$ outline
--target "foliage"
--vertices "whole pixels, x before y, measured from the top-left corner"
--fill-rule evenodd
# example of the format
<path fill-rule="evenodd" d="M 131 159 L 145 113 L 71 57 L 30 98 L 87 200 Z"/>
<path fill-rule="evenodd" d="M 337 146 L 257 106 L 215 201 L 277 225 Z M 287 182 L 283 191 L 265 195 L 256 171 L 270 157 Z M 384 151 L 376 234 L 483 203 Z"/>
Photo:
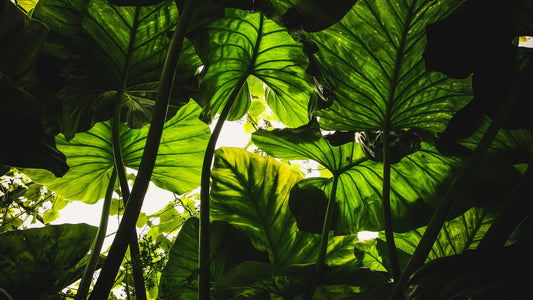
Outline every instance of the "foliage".
<path fill-rule="evenodd" d="M 139 299 L 416 299 L 460 297 L 474 299 L 519 297 L 527 283 L 517 274 L 531 266 L 531 171 L 529 167 L 533 153 L 532 128 L 527 108 L 528 84 L 533 78 L 532 50 L 518 46 L 518 41 L 533 35 L 533 5 L 528 1 L 434 0 L 345 0 L 332 3 L 315 0 L 286 1 L 272 0 L 133 1 L 75 0 L 0 1 L 0 45 L 0 92 L 1 122 L 5 144 L 0 153 L 1 186 L 0 291 L 14 298 L 50 299 L 60 297 L 60 291 L 79 278 L 97 229 L 81 224 L 48 225 L 38 229 L 26 229 L 23 214 L 46 224 L 58 217 L 60 211 L 69 201 L 100 202 L 109 187 L 119 197 L 108 196 L 110 212 L 122 221 L 90 299 L 107 297 L 112 285 Z M 214 147 L 225 120 L 239 120 L 252 138 L 246 149 Z M 154 184 L 176 195 L 161 211 L 151 214 L 140 212 L 149 176 Z M 306 177 L 297 167 L 300 160 L 315 162 L 322 170 Z M 368 230 L 379 232 L 379 238 L 359 242 L 356 233 Z M 126 175 L 126 167 L 140 172 L 137 176 Z M 217 121 L 211 133 L 207 124 Z M 92 272 L 82 279 L 91 282 Z M 93 262 L 102 253 L 92 253 Z"/>

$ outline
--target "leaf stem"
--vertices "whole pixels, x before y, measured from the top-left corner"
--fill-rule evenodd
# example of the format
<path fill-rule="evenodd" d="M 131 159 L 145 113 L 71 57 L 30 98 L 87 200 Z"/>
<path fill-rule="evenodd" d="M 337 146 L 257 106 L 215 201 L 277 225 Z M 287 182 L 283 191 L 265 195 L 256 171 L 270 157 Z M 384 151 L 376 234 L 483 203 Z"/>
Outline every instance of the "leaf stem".
<path fill-rule="evenodd" d="M 392 223 L 392 219 L 390 199 L 390 179 L 391 181 L 390 172 L 391 167 L 390 156 L 390 130 L 386 127 L 382 135 L 383 147 L 383 179 L 382 196 L 383 214 L 385 226 L 385 234 L 389 257 L 391 263 L 392 275 L 394 281 L 397 282 L 401 276 L 401 272 L 394 239 L 394 233 Z"/>
<path fill-rule="evenodd" d="M 249 72 L 246 72 L 237 83 L 222 111 L 219 117 L 208 142 L 203 162 L 201 180 L 200 216 L 199 235 L 199 282 L 198 299 L 202 300 L 206 300 L 210 299 L 210 268 L 209 263 L 210 259 L 209 238 L 210 212 L 209 197 L 211 169 L 216 143 L 224 123 L 242 87 L 247 79 Z"/>
<path fill-rule="evenodd" d="M 515 82 L 512 88 L 489 127 L 485 133 L 471 156 L 454 180 L 444 196 L 440 206 L 434 214 L 416 249 L 399 281 L 396 284 L 389 299 L 403 299 L 402 294 L 409 278 L 415 270 L 419 268 L 425 261 L 446 219 L 461 191 L 470 178 L 473 171 L 482 161 L 486 152 L 494 139 L 506 118 L 509 116 L 511 109 L 518 97 L 519 91 L 524 81 L 524 76 L 521 72 L 519 77 Z"/>
<path fill-rule="evenodd" d="M 120 134 L 119 130 L 121 109 L 121 104 L 120 99 L 122 99 L 122 93 L 118 93 L 117 101 L 111 127 L 112 131 L 112 137 L 114 164 L 117 171 L 124 207 L 126 207 L 130 194 L 129 185 L 127 179 L 125 165 L 123 159 L 120 141 Z M 132 271 L 136 296 L 138 300 L 146 300 L 146 292 L 142 265 L 140 257 L 140 251 L 137 236 L 136 228 L 134 228 L 131 235 L 129 242 L 130 253 L 132 258 Z"/>
<path fill-rule="evenodd" d="M 304 294 L 303 299 L 312 299 L 316 289 L 318 285 L 322 283 L 324 279 L 325 259 L 326 259 L 327 249 L 333 218 L 335 208 L 336 194 L 339 176 L 339 174 L 335 174 L 333 178 L 332 190 L 330 196 L 328 200 L 328 204 L 325 217 L 324 216 L 323 227 L 320 242 L 319 254 L 315 268 L 313 278 Z"/>
<path fill-rule="evenodd" d="M 192 13 L 192 1 L 185 1 L 185 7 L 179 19 L 177 26 L 170 43 L 162 73 L 158 93 L 158 97 L 155 105 L 150 128 L 148 134 L 146 144 L 141 161 L 138 173 L 125 209 L 123 217 L 97 282 L 91 295 L 90 299 L 107 299 L 127 248 L 129 239 L 137 221 L 153 170 L 155 163 L 164 125 L 175 72 L 177 67 L 178 61 L 190 18 Z"/>
<path fill-rule="evenodd" d="M 102 209 L 99 227 L 91 251 L 88 262 L 85 267 L 81 281 L 75 299 L 78 300 L 86 300 L 90 286 L 92 281 L 92 277 L 95 271 L 98 260 L 100 256 L 102 246 L 106 235 L 111 201 L 117 175 L 116 169 L 113 169 L 108 185 L 105 196 Z"/>

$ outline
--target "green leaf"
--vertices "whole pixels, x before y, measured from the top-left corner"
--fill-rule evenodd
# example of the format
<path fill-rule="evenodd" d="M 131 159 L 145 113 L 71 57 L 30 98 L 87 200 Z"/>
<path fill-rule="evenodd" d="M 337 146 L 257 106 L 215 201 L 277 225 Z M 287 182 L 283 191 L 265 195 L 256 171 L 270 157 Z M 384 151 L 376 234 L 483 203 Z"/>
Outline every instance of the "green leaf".
<path fill-rule="evenodd" d="M 198 243 L 199 223 L 198 219 L 193 217 L 188 219 L 181 229 L 170 251 L 169 259 L 162 273 L 159 288 L 159 293 L 158 297 L 162 299 L 193 299 L 197 298 L 198 281 L 197 282 L 198 270 Z M 216 221 L 211 224 L 212 237 L 210 241 L 211 253 L 211 274 L 213 281 L 222 276 L 242 262 L 247 260 L 266 261 L 267 258 L 265 254 L 256 250 L 244 234 L 236 230 L 230 225 L 224 222 Z"/>
<path fill-rule="evenodd" d="M 333 2 L 318 0 L 299 0 L 295 1 L 283 1 L 295 3 L 284 14 L 281 21 L 288 27 L 297 29 L 301 28 L 308 32 L 314 32 L 323 30 L 341 20 L 341 19 L 353 6 L 357 0 L 342 0 Z M 278 3 L 282 1 L 274 1 Z"/>
<path fill-rule="evenodd" d="M 165 1 L 152 6 L 137 7 L 129 6 L 114 6 L 103 0 L 91 0 L 57 1 L 41 0 L 36 7 L 33 16 L 50 27 L 51 35 L 45 46 L 45 55 L 41 59 L 42 63 L 41 76 L 56 78 L 61 83 L 56 94 L 62 102 L 61 132 L 70 140 L 76 132 L 89 130 L 95 122 L 109 120 L 116 103 L 120 101 L 122 112 L 122 119 L 132 128 L 139 128 L 150 122 L 151 114 L 157 95 L 157 89 L 169 42 L 168 31 L 174 29 L 178 16 L 177 9 L 172 1 Z M 188 96 L 179 95 L 185 91 L 181 88 L 188 85 L 201 62 L 194 52 L 190 43 L 184 43 L 175 82 L 175 94 L 171 100 L 171 117 L 179 107 L 187 102 Z"/>
<path fill-rule="evenodd" d="M 109 180 L 114 165 L 113 158 L 111 126 L 110 122 L 98 123 L 88 132 L 79 133 L 69 142 L 60 134 L 56 139 L 57 147 L 66 154 L 70 170 L 61 178 L 54 178 L 49 172 L 38 170 L 23 170 L 26 174 L 36 182 L 43 184 L 63 197 L 67 199 L 83 201 L 87 203 L 94 203 L 104 197 L 106 184 Z M 210 133 L 208 126 L 199 120 L 200 109 L 197 104 L 192 101 L 183 107 L 170 121 L 166 121 L 152 177 L 152 181 L 159 187 L 180 194 L 190 191 L 199 185 L 202 159 Z M 149 129 L 148 125 L 140 129 L 131 129 L 124 125 L 120 125 L 120 142 L 125 165 L 136 170 L 139 166 Z"/>
<path fill-rule="evenodd" d="M 259 294 L 270 293 L 281 296 L 285 299 L 291 299 L 303 292 L 308 285 L 312 278 L 315 266 L 314 264 L 299 265 L 292 265 L 285 267 L 281 267 L 270 264 L 255 262 L 244 262 L 220 279 L 216 281 L 213 287 L 214 293 L 224 299 L 232 297 L 240 297 L 257 299 Z M 379 272 L 368 269 L 351 266 L 339 266 L 331 267 L 327 266 L 325 272 L 323 285 L 327 286 L 340 285 L 345 285 L 353 287 L 377 289 L 386 290 L 388 278 Z M 312 299 L 342 299 L 359 294 L 352 290 L 339 289 L 337 293 L 326 292 L 321 296 Z M 362 289 L 356 289 L 359 293 Z"/>
<path fill-rule="evenodd" d="M 336 198 L 336 216 L 333 228 L 336 234 L 348 234 L 366 230 L 379 231 L 384 229 L 381 198 L 382 188 L 382 173 L 383 165 L 367 159 L 360 145 L 353 142 L 333 147 L 312 124 L 301 128 L 266 131 L 261 129 L 252 135 L 252 140 L 256 145 L 269 154 L 282 159 L 313 159 L 329 170 L 333 175 L 339 177 Z M 400 162 L 391 166 L 391 207 L 395 232 L 404 232 L 427 224 L 433 211 L 438 204 L 442 193 L 451 179 L 459 162 L 456 158 L 446 157 L 438 154 L 434 147 L 424 142 L 419 151 L 403 158 Z M 325 199 L 329 199 L 333 178 L 308 178 L 298 183 L 295 188 L 304 194 L 318 188 L 325 192 Z M 310 202 L 301 201 L 293 210 L 297 216 L 305 210 L 312 211 L 320 208 L 309 206 Z M 299 198 L 295 191 L 293 198 Z"/>
<path fill-rule="evenodd" d="M 230 98 L 240 94 L 239 100 L 234 103 L 227 119 L 234 120 L 243 116 L 250 104 L 249 94 L 246 81 L 251 74 L 263 82 L 276 93 L 277 98 L 267 103 L 286 125 L 294 127 L 308 123 L 307 108 L 310 96 L 313 91 L 307 80 L 305 69 L 308 63 L 302 49 L 302 45 L 294 41 L 286 31 L 260 13 L 249 14 L 238 10 L 228 10 L 227 16 L 208 25 L 191 37 L 205 64 L 207 69 L 200 86 L 200 90 L 195 99 L 204 106 L 203 119 L 208 122 L 222 109 Z"/>
<path fill-rule="evenodd" d="M 296 222 L 288 207 L 289 190 L 302 178 L 297 173 L 284 167 L 272 158 L 264 158 L 236 148 L 220 148 L 215 153 L 214 168 L 212 172 L 211 209 L 211 215 L 213 219 L 226 221 L 245 233 L 257 249 L 268 253 L 271 263 L 281 266 L 292 264 L 310 263 L 316 261 L 320 236 L 298 230 Z M 333 265 L 354 262 L 353 249 L 356 237 L 353 235 L 341 237 L 332 237 L 329 241 L 326 262 Z"/>
<path fill-rule="evenodd" d="M 83 259 L 90 248 L 98 228 L 84 224 L 65 224 L 39 228 L 8 232 L 0 234 L 0 283 L 0 287 L 5 290 L 13 297 L 17 299 L 44 299 L 59 292 L 73 282 L 67 282 L 73 273 L 79 271 L 77 265 Z"/>
<path fill-rule="evenodd" d="M 431 251 L 428 256 L 428 260 L 433 260 L 437 258 L 449 256 L 463 253 L 467 250 L 475 249 L 493 222 L 494 217 L 485 210 L 478 208 L 472 208 L 460 216 L 445 223 L 442 228 Z M 426 226 L 412 231 L 395 235 L 396 246 L 406 252 L 412 255 L 426 228 Z"/>
<path fill-rule="evenodd" d="M 317 63 L 329 87 L 335 92 L 335 102 L 328 108 L 317 112 L 322 128 L 329 130 L 383 130 L 386 124 L 390 130 L 410 128 L 420 128 L 435 132 L 441 132 L 454 113 L 469 102 L 472 97 L 470 79 L 460 80 L 451 79 L 440 73 L 426 71 L 422 54 L 426 43 L 425 34 L 425 26 L 442 18 L 454 10 L 462 1 L 455 0 L 433 1 L 418 0 L 401 2 L 385 0 L 359 0 L 348 14 L 338 23 L 321 32 L 310 34 L 311 39 L 320 48 L 316 55 Z"/>

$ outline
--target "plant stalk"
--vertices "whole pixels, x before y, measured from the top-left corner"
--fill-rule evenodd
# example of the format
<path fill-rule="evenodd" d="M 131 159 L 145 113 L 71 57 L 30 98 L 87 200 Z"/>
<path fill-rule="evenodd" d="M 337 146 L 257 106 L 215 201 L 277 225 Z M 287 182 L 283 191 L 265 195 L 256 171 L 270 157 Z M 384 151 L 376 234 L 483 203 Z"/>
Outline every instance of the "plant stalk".
<path fill-rule="evenodd" d="M 162 73 L 158 93 L 158 97 L 154 109 L 151 125 L 149 130 L 145 147 L 136 179 L 134 184 L 121 222 L 105 263 L 90 298 L 96 300 L 103 299 L 107 299 L 127 248 L 132 233 L 139 215 L 152 173 L 156 158 L 164 125 L 175 72 L 177 67 L 178 61 L 190 18 L 192 13 L 192 1 L 185 1 L 184 9 L 180 17 L 169 47 Z"/>
<path fill-rule="evenodd" d="M 117 102 L 112 122 L 112 138 L 114 162 L 115 168 L 116 168 L 121 190 L 124 207 L 127 207 L 127 200 L 130 196 L 130 192 L 126 174 L 125 165 L 123 161 L 122 151 L 120 143 L 120 134 L 119 130 L 120 120 L 120 112 L 121 103 L 120 101 L 122 93 L 118 93 Z M 142 265 L 140 257 L 140 251 L 137 236 L 136 228 L 134 228 L 129 241 L 129 245 L 132 262 L 132 271 L 136 296 L 138 300 L 145 300 L 147 299 Z"/>
<path fill-rule="evenodd" d="M 209 240 L 210 232 L 210 208 L 209 201 L 211 168 L 216 144 L 224 123 L 242 87 L 246 81 L 248 76 L 243 75 L 232 92 L 219 117 L 207 144 L 203 162 L 201 180 L 200 214 L 199 231 L 199 260 L 198 264 L 199 272 L 199 279 L 198 300 L 206 300 L 210 299 L 210 268 L 209 264 L 210 258 Z M 248 74 L 249 72 L 244 73 Z"/>
<path fill-rule="evenodd" d="M 397 252 L 394 239 L 394 233 L 392 223 L 392 219 L 390 199 L 390 179 L 391 181 L 390 172 L 391 167 L 390 156 L 390 130 L 386 127 L 383 133 L 383 178 L 382 197 L 383 213 L 385 228 L 385 232 L 386 242 L 389 254 L 389 258 L 391 263 L 392 275 L 394 281 L 396 282 L 400 279 L 401 273 Z"/>
<path fill-rule="evenodd" d="M 313 280 L 310 282 L 308 287 L 304 294 L 303 299 L 312 299 L 314 295 L 315 291 L 319 284 L 323 283 L 324 277 L 324 271 L 326 266 L 325 262 L 329 237 L 333 220 L 333 217 L 335 208 L 336 194 L 339 176 L 339 174 L 334 174 L 333 181 L 331 193 L 328 202 L 326 213 L 323 224 L 322 234 L 321 235 L 319 253 L 313 276 Z"/>
<path fill-rule="evenodd" d="M 96 237 L 95 238 L 88 261 L 85 267 L 81 281 L 75 299 L 78 300 L 86 300 L 92 280 L 92 277 L 95 271 L 98 260 L 100 256 L 102 246 L 106 235 L 108 223 L 111 200 L 117 176 L 117 171 L 113 169 L 106 192 L 102 209 L 100 222 Z"/>
<path fill-rule="evenodd" d="M 423 265 L 447 217 L 459 195 L 471 176 L 474 170 L 482 161 L 487 150 L 496 136 L 504 121 L 509 115 L 513 105 L 518 97 L 519 91 L 524 81 L 524 75 L 520 74 L 504 102 L 471 156 L 454 180 L 444 196 L 440 206 L 434 214 L 431 219 L 424 234 L 399 281 L 396 284 L 389 298 L 393 300 L 399 299 L 403 299 L 402 294 L 409 278 L 417 268 Z"/>

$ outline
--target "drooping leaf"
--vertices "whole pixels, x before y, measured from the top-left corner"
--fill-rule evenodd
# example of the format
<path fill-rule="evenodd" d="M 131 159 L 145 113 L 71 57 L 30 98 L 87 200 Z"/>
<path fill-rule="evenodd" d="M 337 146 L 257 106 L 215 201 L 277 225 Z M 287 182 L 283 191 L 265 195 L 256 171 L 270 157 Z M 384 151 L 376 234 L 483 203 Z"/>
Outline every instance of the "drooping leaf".
<path fill-rule="evenodd" d="M 366 230 L 375 231 L 383 230 L 384 226 L 381 198 L 382 188 L 382 164 L 369 160 L 365 155 L 360 145 L 354 142 L 344 144 L 340 146 L 333 146 L 315 130 L 309 127 L 303 127 L 296 129 L 288 129 L 268 131 L 259 130 L 252 135 L 253 142 L 264 151 L 273 156 L 286 159 L 315 160 L 339 178 L 336 196 L 336 216 L 333 228 L 336 234 L 348 234 Z M 419 151 L 403 158 L 401 161 L 391 166 L 391 204 L 394 231 L 401 232 L 417 228 L 426 224 L 434 209 L 439 204 L 440 196 L 454 174 L 454 170 L 459 164 L 458 159 L 440 156 L 433 147 L 427 143 L 423 142 Z M 325 192 L 327 198 L 331 192 L 332 178 L 308 178 L 295 185 L 302 193 L 317 188 Z M 301 207 L 295 207 L 295 211 L 320 209 L 317 207 L 308 207 L 308 203 L 302 202 Z"/>
<path fill-rule="evenodd" d="M 227 16 L 210 24 L 194 33 L 191 38 L 207 69 L 201 83 L 199 93 L 194 97 L 204 107 L 203 118 L 206 122 L 210 122 L 216 113 L 220 112 L 230 98 L 239 95 L 227 119 L 232 120 L 240 118 L 247 111 L 250 104 L 250 98 L 246 81 L 251 74 L 265 83 L 278 96 L 269 105 L 280 119 L 288 126 L 295 127 L 308 123 L 307 108 L 312 89 L 308 82 L 305 72 L 308 62 L 302 50 L 302 45 L 294 41 L 286 31 L 260 13 L 249 14 L 239 10 L 227 10 Z"/>
<path fill-rule="evenodd" d="M 157 94 L 157 89 L 167 50 L 170 40 L 167 34 L 169 30 L 174 29 L 178 16 L 176 8 L 172 1 L 165 1 L 152 6 L 137 7 L 129 6 L 115 6 L 103 0 L 49 1 L 43 0 L 38 3 L 33 16 L 51 28 L 50 37 L 45 45 L 44 55 L 40 59 L 40 66 L 38 74 L 43 80 L 56 81 L 57 96 L 62 102 L 61 132 L 70 140 L 76 132 L 88 130 L 95 122 L 110 120 L 116 103 L 120 101 L 123 120 L 132 128 L 140 128 L 149 122 Z M 194 87 L 194 74 L 201 63 L 194 52 L 190 43 L 184 43 L 175 82 L 175 93 L 171 100 L 170 117 L 190 98 L 183 95 L 186 89 Z"/>
<path fill-rule="evenodd" d="M 170 257 L 162 273 L 159 288 L 159 292 L 158 297 L 162 299 L 193 299 L 197 298 L 198 283 L 197 279 L 198 275 L 198 233 L 199 223 L 198 219 L 193 217 L 188 219 L 181 229 L 170 251 Z M 267 261 L 266 254 L 258 251 L 252 246 L 249 240 L 243 233 L 238 231 L 228 224 L 220 221 L 214 221 L 211 226 L 212 237 L 210 241 L 212 255 L 211 260 L 212 279 L 215 280 L 221 277 L 240 263 L 248 260 L 261 261 Z"/>
<path fill-rule="evenodd" d="M 359 0 L 340 22 L 321 32 L 310 34 L 311 40 L 318 45 L 319 51 L 315 54 L 318 66 L 328 86 L 333 89 L 335 102 L 328 108 L 318 111 L 321 127 L 328 130 L 347 130 L 358 131 L 371 130 L 419 128 L 435 132 L 441 132 L 453 114 L 471 100 L 471 87 L 469 79 L 461 80 L 451 79 L 440 73 L 426 71 L 422 55 L 425 45 L 425 27 L 452 12 L 462 2 L 457 0 L 435 1 L 420 0 L 405 2 L 382 0 Z"/>
<path fill-rule="evenodd" d="M 66 162 L 65 155 L 56 148 L 56 144 L 53 137 L 46 132 L 41 121 L 41 114 L 38 103 L 35 98 L 26 92 L 17 88 L 7 77 L 0 73 L 0 127 L 7 129 L 3 136 L 4 142 L 0 152 L 0 164 L 14 167 L 27 168 L 40 168 L 45 169 L 53 173 L 53 176 L 63 176 L 69 168 Z"/>
<path fill-rule="evenodd" d="M 315 264 L 293 265 L 283 267 L 257 262 L 244 262 L 220 279 L 216 281 L 213 287 L 214 294 L 224 299 L 235 297 L 241 297 L 247 299 L 261 299 L 260 296 L 274 294 L 290 300 L 305 290 L 312 278 Z M 338 286 L 343 285 L 354 288 L 323 291 L 321 296 L 314 295 L 313 299 L 341 299 L 358 296 L 358 294 L 369 289 L 380 290 L 383 296 L 388 295 L 388 278 L 381 273 L 365 268 L 350 266 L 339 266 L 331 267 L 327 266 L 325 272 L 323 286 Z"/>
<path fill-rule="evenodd" d="M 311 263 L 316 261 L 320 236 L 298 230 L 296 221 L 289 210 L 288 200 L 290 190 L 301 177 L 295 172 L 284 167 L 272 158 L 263 158 L 240 149 L 228 148 L 222 148 L 216 151 L 214 167 L 212 172 L 211 209 L 211 215 L 213 219 L 226 221 L 247 234 L 251 241 L 258 250 L 267 252 L 271 263 L 280 266 L 286 266 L 292 264 Z M 354 263 L 353 248 L 356 239 L 355 235 L 340 237 L 331 237 L 328 243 L 326 262 L 331 265 L 344 264 Z"/>
<path fill-rule="evenodd" d="M 111 124 L 109 122 L 98 123 L 88 132 L 79 133 L 69 142 L 61 135 L 55 138 L 59 150 L 65 153 L 70 169 L 62 178 L 56 179 L 49 172 L 37 170 L 25 170 L 24 172 L 36 182 L 41 183 L 65 198 L 73 200 L 79 200 L 89 203 L 95 203 L 105 195 L 106 182 L 108 182 L 114 165 L 113 158 Z M 191 190 L 199 185 L 202 159 L 210 132 L 208 126 L 199 120 L 200 109 L 197 104 L 192 101 L 180 109 L 172 119 L 166 122 L 151 180 L 159 187 L 176 193 L 182 194 Z M 120 142 L 125 165 L 136 170 L 139 167 L 149 127 L 146 126 L 140 129 L 131 129 L 121 123 L 120 130 Z"/>
<path fill-rule="evenodd" d="M 64 224 L 24 230 L 7 232 L 0 234 L 0 283 L 0 287 L 16 299 L 43 299 L 56 294 L 71 283 L 72 275 L 80 270 L 78 265 L 89 250 L 96 234 L 97 228 L 86 224 Z"/>

